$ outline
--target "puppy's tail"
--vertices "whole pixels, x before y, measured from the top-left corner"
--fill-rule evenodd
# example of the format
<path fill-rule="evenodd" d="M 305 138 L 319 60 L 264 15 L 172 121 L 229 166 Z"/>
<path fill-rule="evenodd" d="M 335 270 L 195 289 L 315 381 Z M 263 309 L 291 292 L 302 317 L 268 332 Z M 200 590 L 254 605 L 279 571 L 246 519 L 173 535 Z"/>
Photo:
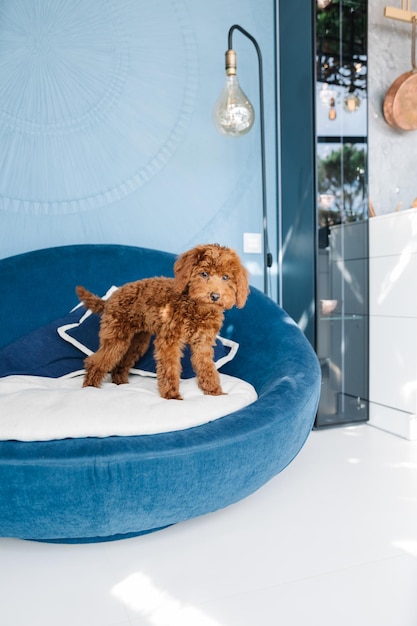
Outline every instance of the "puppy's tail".
<path fill-rule="evenodd" d="M 76 292 L 79 298 L 84 304 L 90 310 L 98 314 L 103 312 L 105 305 L 105 301 L 87 290 L 81 286 L 76 286 Z"/>

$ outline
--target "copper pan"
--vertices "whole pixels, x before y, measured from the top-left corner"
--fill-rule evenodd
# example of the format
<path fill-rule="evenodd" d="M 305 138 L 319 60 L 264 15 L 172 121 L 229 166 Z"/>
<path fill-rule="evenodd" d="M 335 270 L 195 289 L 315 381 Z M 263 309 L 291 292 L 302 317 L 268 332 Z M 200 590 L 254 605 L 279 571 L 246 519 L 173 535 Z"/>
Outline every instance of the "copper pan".
<path fill-rule="evenodd" d="M 413 69 L 400 75 L 393 83 L 388 90 L 384 100 L 383 111 L 386 122 L 393 128 L 401 130 L 417 130 L 417 71 L 416 56 L 415 52 L 416 48 L 416 28 L 417 20 L 413 15 L 412 24 L 412 35 L 411 58 Z"/>

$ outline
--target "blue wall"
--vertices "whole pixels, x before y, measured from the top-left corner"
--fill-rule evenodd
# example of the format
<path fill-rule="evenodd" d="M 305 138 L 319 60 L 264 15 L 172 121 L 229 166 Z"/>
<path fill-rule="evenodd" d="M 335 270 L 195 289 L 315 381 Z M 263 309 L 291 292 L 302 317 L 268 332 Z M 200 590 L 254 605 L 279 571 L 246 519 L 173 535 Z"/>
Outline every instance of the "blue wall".
<path fill-rule="evenodd" d="M 262 288 L 262 255 L 243 254 L 243 232 L 261 232 L 262 224 L 259 116 L 250 134 L 236 139 L 218 136 L 211 122 L 212 109 L 224 81 L 224 58 L 229 27 L 237 22 L 257 39 L 263 52 L 265 82 L 267 171 L 270 249 L 277 260 L 276 215 L 276 87 L 275 2 L 268 0 L 106 0 L 79 2 L 69 0 L 15 0 L 0 5 L 0 118 L 0 257 L 5 257 L 25 251 L 57 245 L 92 242 L 123 243 L 179 252 L 197 243 L 216 241 L 237 248 L 250 272 L 252 284 Z M 238 55 L 238 74 L 243 88 L 257 109 L 258 103 L 257 59 L 253 45 L 237 31 L 232 40 Z M 276 279 L 272 270 L 271 279 L 274 294 Z"/>

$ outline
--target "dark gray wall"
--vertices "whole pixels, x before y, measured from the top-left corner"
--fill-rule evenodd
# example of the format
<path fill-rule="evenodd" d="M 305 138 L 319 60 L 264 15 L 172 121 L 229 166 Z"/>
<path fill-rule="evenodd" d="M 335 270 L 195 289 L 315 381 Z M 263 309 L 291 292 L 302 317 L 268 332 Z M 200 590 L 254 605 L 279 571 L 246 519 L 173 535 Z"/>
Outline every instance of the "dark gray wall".
<path fill-rule="evenodd" d="M 279 56 L 279 116 L 280 120 L 279 147 L 281 165 L 278 183 L 282 215 L 281 219 L 282 261 L 282 305 L 301 327 L 312 344 L 315 345 L 315 270 L 316 248 L 315 199 L 315 135 L 314 112 L 314 3 L 309 0 L 280 0 L 278 12 Z"/>

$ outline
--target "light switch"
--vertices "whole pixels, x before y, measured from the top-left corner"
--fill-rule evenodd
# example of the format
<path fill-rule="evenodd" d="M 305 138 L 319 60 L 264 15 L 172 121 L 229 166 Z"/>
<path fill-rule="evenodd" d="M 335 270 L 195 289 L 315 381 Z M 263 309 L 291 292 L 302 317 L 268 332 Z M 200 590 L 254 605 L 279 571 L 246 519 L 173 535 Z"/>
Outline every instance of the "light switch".
<path fill-rule="evenodd" d="M 262 238 L 261 233 L 243 233 L 243 249 L 244 253 L 255 254 L 262 254 Z"/>

